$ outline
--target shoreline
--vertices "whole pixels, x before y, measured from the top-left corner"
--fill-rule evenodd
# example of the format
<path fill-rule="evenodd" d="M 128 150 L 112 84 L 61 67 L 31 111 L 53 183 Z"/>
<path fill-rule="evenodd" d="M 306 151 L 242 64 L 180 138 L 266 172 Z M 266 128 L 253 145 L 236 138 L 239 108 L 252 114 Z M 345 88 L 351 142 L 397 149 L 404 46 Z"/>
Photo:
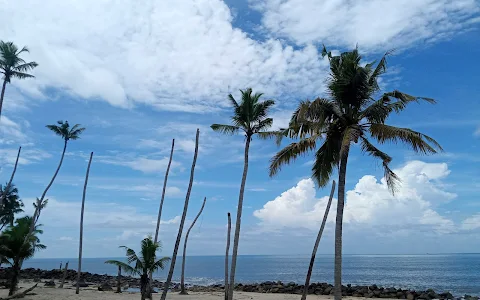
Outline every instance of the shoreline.
<path fill-rule="evenodd" d="M 461 299 L 478 300 L 478 296 L 460 295 L 454 295 L 447 291 L 435 291 L 432 289 L 421 291 L 391 287 L 382 287 L 374 284 L 370 285 L 352 285 L 348 284 L 342 288 L 344 296 L 359 298 L 379 298 L 402 299 L 414 300 L 419 299 L 429 300 L 438 299 Z M 297 295 L 302 293 L 304 286 L 293 282 L 285 283 L 278 281 L 265 281 L 267 282 L 243 284 L 238 282 L 234 290 L 238 292 L 284 295 Z M 58 269 L 51 270 L 47 270 L 31 268 L 21 269 L 20 276 L 22 282 L 38 282 L 40 286 L 49 285 L 53 280 L 54 286 L 59 283 L 63 276 L 63 272 Z M 117 280 L 117 276 L 102 274 L 104 275 L 87 272 L 82 272 L 81 278 L 88 286 L 100 290 L 99 287 L 104 286 L 115 289 Z M 333 296 L 333 285 L 326 283 L 311 283 L 308 290 L 308 295 L 327 296 Z M 191 292 L 200 293 L 223 293 L 223 284 L 205 285 L 192 285 L 186 284 L 187 290 Z M 139 278 L 128 276 L 121 276 L 122 288 L 126 292 L 132 288 L 136 289 L 140 286 L 140 282 Z M 77 271 L 70 269 L 67 272 L 65 285 L 71 285 L 75 282 Z M 0 280 L 4 282 L 9 278 L 9 269 L 0 269 Z M 159 289 L 163 288 L 164 282 L 154 279 L 153 282 L 153 287 Z M 179 291 L 180 283 L 171 283 L 169 288 L 174 292 Z"/>

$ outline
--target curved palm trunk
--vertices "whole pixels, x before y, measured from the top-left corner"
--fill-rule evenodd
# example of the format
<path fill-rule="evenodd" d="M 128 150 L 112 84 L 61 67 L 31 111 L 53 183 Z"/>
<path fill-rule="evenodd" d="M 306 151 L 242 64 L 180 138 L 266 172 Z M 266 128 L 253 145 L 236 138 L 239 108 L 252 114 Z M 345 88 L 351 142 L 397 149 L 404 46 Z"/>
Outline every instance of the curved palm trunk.
<path fill-rule="evenodd" d="M 231 229 L 231 215 L 229 211 L 227 216 L 228 218 L 227 237 L 226 249 L 225 262 L 225 284 L 224 282 L 225 288 L 224 286 L 225 294 L 225 300 L 228 300 L 229 285 L 228 282 L 228 274 L 229 254 L 230 243 Z"/>
<path fill-rule="evenodd" d="M 0 118 L 1 116 L 2 110 L 4 97 L 7 81 L 5 78 L 3 82 L 2 89 L 0 99 Z"/>
<path fill-rule="evenodd" d="M 242 211 L 243 204 L 244 192 L 248 170 L 248 157 L 251 138 L 252 137 L 248 136 L 247 137 L 245 145 L 244 162 L 244 167 L 240 189 L 239 195 L 239 199 L 237 209 L 236 224 L 234 238 L 230 275 L 229 292 L 228 300 L 233 300 L 233 293 L 235 285 L 235 276 L 238 247 L 240 235 L 240 231 Z"/>
<path fill-rule="evenodd" d="M 345 200 L 345 192 L 346 172 L 348 159 L 349 149 L 348 145 L 343 152 L 340 163 L 339 174 L 338 199 L 335 232 L 335 254 L 334 265 L 335 263 L 334 272 L 334 300 L 342 300 L 342 238 L 343 220 L 343 216 Z"/>
<path fill-rule="evenodd" d="M 85 181 L 83 190 L 82 201 L 81 212 L 80 227 L 79 248 L 78 270 L 77 274 L 76 293 L 77 294 L 79 294 L 79 284 L 81 273 L 82 258 L 83 236 L 83 225 L 84 213 L 85 199 L 87 186 L 91 163 L 92 162 L 93 152 L 91 152 L 89 161 L 86 173 Z"/>
<path fill-rule="evenodd" d="M 156 230 L 154 239 L 154 243 L 157 243 L 158 241 L 159 230 L 161 221 L 161 217 L 162 213 L 164 200 L 165 196 L 168 177 L 172 161 L 174 149 L 174 145 L 175 139 L 172 139 L 172 144 L 170 156 L 168 165 L 166 171 L 162 192 L 158 214 Z M 153 272 L 149 272 L 149 280 L 151 284 L 153 281 L 153 275 L 152 277 Z"/>
<path fill-rule="evenodd" d="M 192 187 L 193 183 L 195 167 L 198 154 L 199 134 L 199 129 L 197 129 L 196 135 L 196 139 L 194 156 L 192 164 L 189 185 L 187 191 L 184 207 L 180 224 L 175 245 L 171 260 L 169 272 L 162 291 L 161 300 L 165 300 L 167 295 L 170 284 L 172 279 L 175 266 L 176 258 L 182 234 L 188 207 L 189 200 Z"/>
<path fill-rule="evenodd" d="M 184 242 L 183 254 L 182 263 L 181 282 L 181 289 L 180 294 L 184 295 L 188 294 L 185 289 L 184 277 L 185 273 L 185 267 L 186 253 L 187 243 L 189 235 L 190 232 L 193 227 L 201 214 L 204 208 L 206 202 L 206 198 L 205 196 L 203 203 L 199 212 L 193 221 L 191 225 L 187 231 Z"/>
<path fill-rule="evenodd" d="M 12 174 L 9 180 L 9 181 L 6 186 L 5 191 L 8 191 L 12 183 L 14 176 L 16 172 L 19 159 L 19 157 L 21 152 L 21 148 L 20 146 L 17 155 L 16 161 L 13 169 Z M 4 202 L 6 197 L 6 195 L 2 193 L 1 197 L 0 206 L 1 207 L 3 207 Z"/>
<path fill-rule="evenodd" d="M 66 280 L 66 278 L 68 270 L 68 266 L 69 262 L 67 260 L 67 264 L 66 262 L 65 266 L 61 282 L 59 286 L 59 288 L 63 288 L 65 280 Z M 60 268 L 61 270 L 61 267 Z"/>
<path fill-rule="evenodd" d="M 64 159 L 64 156 L 66 151 L 68 140 L 65 140 L 64 145 L 64 146 L 60 160 L 56 170 L 52 178 L 46 188 L 42 194 L 40 199 L 37 199 L 37 206 L 34 213 L 33 220 L 30 227 L 29 233 L 27 237 L 31 235 L 33 231 L 35 225 L 38 220 L 42 203 L 48 191 L 52 185 L 55 179 L 58 174 Z"/>
<path fill-rule="evenodd" d="M 17 288 L 19 273 L 20 275 L 20 268 L 21 268 L 19 259 L 15 259 L 12 268 L 12 274 L 9 291 L 8 297 L 9 296 L 13 295 Z"/>
<path fill-rule="evenodd" d="M 309 267 L 306 278 L 303 292 L 301 300 L 306 300 L 312 272 L 318 247 L 326 224 L 329 212 L 334 194 L 335 188 L 336 183 L 333 180 L 331 191 L 328 202 L 326 207 L 325 212 L 320 229 L 317 236 L 312 253 L 311 259 L 309 265 Z"/>
<path fill-rule="evenodd" d="M 122 292 L 121 289 L 121 266 L 118 266 L 117 284 L 117 288 L 116 293 L 120 293 Z"/>

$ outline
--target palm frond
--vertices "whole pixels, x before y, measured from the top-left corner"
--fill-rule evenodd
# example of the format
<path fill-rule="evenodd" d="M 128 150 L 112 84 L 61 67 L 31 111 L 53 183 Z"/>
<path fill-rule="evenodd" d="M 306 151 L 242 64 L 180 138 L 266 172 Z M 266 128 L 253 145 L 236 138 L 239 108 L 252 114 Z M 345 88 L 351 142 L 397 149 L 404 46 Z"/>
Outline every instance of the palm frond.
<path fill-rule="evenodd" d="M 270 163 L 269 172 L 269 176 L 272 177 L 276 175 L 280 171 L 282 166 L 291 162 L 297 159 L 301 155 L 303 155 L 309 152 L 314 150 L 316 146 L 316 140 L 320 137 L 316 136 L 313 136 L 308 138 L 303 139 L 298 142 L 292 143 L 281 150 L 271 159 Z"/>
<path fill-rule="evenodd" d="M 333 172 L 335 167 L 338 166 L 342 141 L 339 135 L 332 133 L 328 133 L 321 147 L 316 151 L 315 156 L 314 163 L 312 167 L 312 177 L 315 181 L 319 187 L 323 187 L 327 185 Z"/>
<path fill-rule="evenodd" d="M 138 271 L 138 270 L 123 262 L 115 260 L 109 260 L 105 261 L 106 264 L 110 264 L 115 265 L 119 267 L 126 273 L 132 275 L 140 275 Z"/>
<path fill-rule="evenodd" d="M 232 135 L 238 133 L 240 129 L 238 126 L 227 125 L 219 124 L 213 124 L 210 126 L 214 131 L 219 132 L 228 135 Z"/>
<path fill-rule="evenodd" d="M 36 77 L 30 74 L 24 73 L 22 72 L 12 71 L 10 76 L 13 77 L 15 77 L 19 79 L 33 78 Z"/>
<path fill-rule="evenodd" d="M 252 129 L 253 133 L 258 133 L 258 131 L 266 130 L 266 129 L 270 128 L 273 124 L 273 119 L 271 118 L 268 118 L 261 120 L 255 125 L 254 125 Z"/>
<path fill-rule="evenodd" d="M 443 150 L 439 143 L 432 138 L 419 132 L 417 132 L 407 128 L 401 128 L 387 125 L 383 124 L 371 124 L 369 129 L 371 134 L 378 142 L 383 143 L 390 141 L 395 143 L 399 142 L 399 141 L 412 148 L 415 152 L 419 153 L 428 154 L 433 154 Z"/>
<path fill-rule="evenodd" d="M 25 63 L 18 65 L 13 68 L 13 70 L 17 72 L 21 72 L 23 73 L 32 69 L 38 66 L 38 63 L 34 62 L 28 62 L 30 63 Z"/>
<path fill-rule="evenodd" d="M 271 139 L 273 138 L 277 140 L 280 138 L 280 141 L 281 141 L 283 132 L 277 131 L 272 131 L 268 132 L 266 131 L 260 131 L 262 132 L 257 132 L 258 138 L 262 139 L 263 140 Z M 279 136 L 280 134 L 280 137 Z"/>
<path fill-rule="evenodd" d="M 386 181 L 387 185 L 392 193 L 393 195 L 397 190 L 397 186 L 401 181 L 399 177 L 389 168 L 389 164 L 393 159 L 387 154 L 381 151 L 368 141 L 365 137 L 361 137 L 361 148 L 363 152 L 371 156 L 382 160 L 382 165 L 384 169 L 384 177 Z"/>
<path fill-rule="evenodd" d="M 150 271 L 154 272 L 155 271 L 159 270 L 159 269 L 163 270 L 165 268 L 166 264 L 167 263 L 171 260 L 170 257 L 164 257 L 154 262 L 154 264 L 152 266 Z"/>
<path fill-rule="evenodd" d="M 240 106 L 239 105 L 238 103 L 235 99 L 232 94 L 229 94 L 228 96 L 228 100 L 229 99 L 231 103 L 235 110 L 236 109 Z"/>

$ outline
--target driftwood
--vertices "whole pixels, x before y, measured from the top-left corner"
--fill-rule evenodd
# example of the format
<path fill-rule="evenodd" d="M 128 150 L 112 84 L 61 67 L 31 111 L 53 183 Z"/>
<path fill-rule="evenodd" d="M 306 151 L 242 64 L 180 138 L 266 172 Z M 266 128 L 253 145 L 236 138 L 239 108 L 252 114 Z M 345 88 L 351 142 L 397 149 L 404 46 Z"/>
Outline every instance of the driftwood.
<path fill-rule="evenodd" d="M 69 262 L 67 260 L 67 264 L 66 262 L 65 267 L 63 275 L 61 282 L 59 286 L 59 288 L 63 288 L 65 280 L 67 275 L 68 267 Z"/>
<path fill-rule="evenodd" d="M 15 294 L 7 297 L 5 298 L 0 298 L 0 300 L 16 299 L 25 297 L 26 295 L 27 294 L 33 290 L 33 289 L 37 287 L 38 283 L 33 286 L 20 293 Z"/>

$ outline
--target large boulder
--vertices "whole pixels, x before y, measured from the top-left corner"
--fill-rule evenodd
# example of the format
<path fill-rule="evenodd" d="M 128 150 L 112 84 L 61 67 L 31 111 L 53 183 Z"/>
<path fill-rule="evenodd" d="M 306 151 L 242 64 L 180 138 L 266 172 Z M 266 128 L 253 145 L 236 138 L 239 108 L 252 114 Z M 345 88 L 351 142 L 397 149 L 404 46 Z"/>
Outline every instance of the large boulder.
<path fill-rule="evenodd" d="M 52 280 L 45 282 L 44 286 L 47 287 L 55 287 L 56 285 L 54 281 Z"/>
<path fill-rule="evenodd" d="M 84 279 L 80 279 L 78 282 L 78 286 L 81 287 L 87 287 L 90 285 L 86 283 Z M 76 287 L 77 285 L 77 283 L 74 283 L 73 286 Z"/>
<path fill-rule="evenodd" d="M 101 291 L 112 291 L 113 289 L 111 285 L 110 286 L 109 282 L 104 282 L 104 283 L 99 286 L 98 285 L 98 290 Z"/>

